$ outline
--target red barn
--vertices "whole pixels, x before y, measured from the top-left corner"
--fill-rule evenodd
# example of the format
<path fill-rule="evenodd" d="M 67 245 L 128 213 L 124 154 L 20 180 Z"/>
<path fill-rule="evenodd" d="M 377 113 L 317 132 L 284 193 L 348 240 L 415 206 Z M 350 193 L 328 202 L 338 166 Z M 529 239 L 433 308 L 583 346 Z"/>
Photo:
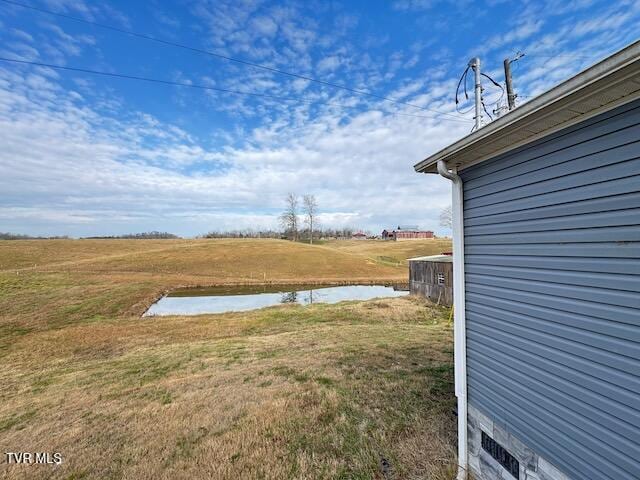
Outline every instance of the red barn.
<path fill-rule="evenodd" d="M 416 226 L 399 226 L 396 228 L 382 230 L 382 238 L 385 240 L 401 240 L 424 239 L 434 238 L 434 232 L 420 229 Z"/>

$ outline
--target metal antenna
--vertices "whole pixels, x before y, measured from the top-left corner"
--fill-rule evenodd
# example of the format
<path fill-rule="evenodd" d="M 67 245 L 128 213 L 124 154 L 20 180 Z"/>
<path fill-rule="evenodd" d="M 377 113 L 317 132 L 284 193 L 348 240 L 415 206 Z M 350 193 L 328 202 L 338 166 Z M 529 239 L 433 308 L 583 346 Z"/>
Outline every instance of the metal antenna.
<path fill-rule="evenodd" d="M 480 61 L 479 57 L 475 57 L 470 60 L 468 64 L 470 68 L 474 71 L 475 77 L 474 87 L 475 97 L 475 118 L 474 116 L 475 124 L 475 130 L 479 129 L 483 125 L 482 88 L 481 82 Z"/>

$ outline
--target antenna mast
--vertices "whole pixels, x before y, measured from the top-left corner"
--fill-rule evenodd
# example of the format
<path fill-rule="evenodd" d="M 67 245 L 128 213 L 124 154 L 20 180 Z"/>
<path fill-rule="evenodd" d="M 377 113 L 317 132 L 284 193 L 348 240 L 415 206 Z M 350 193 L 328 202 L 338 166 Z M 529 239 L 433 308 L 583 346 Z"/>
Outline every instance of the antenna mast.
<path fill-rule="evenodd" d="M 517 95 L 514 91 L 511 70 L 511 63 L 515 62 L 525 55 L 519 51 L 513 59 L 508 58 L 504 59 L 504 64 L 505 80 L 507 91 L 508 110 L 512 110 L 516 107 L 515 100 Z"/>
<path fill-rule="evenodd" d="M 474 116 L 475 124 L 474 130 L 478 129 L 483 125 L 482 100 L 482 87 L 481 83 L 480 60 L 478 57 L 475 57 L 470 60 L 468 64 L 474 72 L 475 76 L 474 84 L 475 102 L 475 118 Z"/>

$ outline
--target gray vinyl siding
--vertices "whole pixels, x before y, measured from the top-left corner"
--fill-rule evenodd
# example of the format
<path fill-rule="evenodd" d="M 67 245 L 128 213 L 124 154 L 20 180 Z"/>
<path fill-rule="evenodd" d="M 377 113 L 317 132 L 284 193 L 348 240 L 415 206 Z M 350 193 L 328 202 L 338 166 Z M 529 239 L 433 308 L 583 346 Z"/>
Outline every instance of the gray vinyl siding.
<path fill-rule="evenodd" d="M 468 389 L 469 402 L 569 476 L 577 480 L 615 480 L 640 478 L 640 102 L 634 102 L 463 171 L 464 193 L 465 259 Z"/>

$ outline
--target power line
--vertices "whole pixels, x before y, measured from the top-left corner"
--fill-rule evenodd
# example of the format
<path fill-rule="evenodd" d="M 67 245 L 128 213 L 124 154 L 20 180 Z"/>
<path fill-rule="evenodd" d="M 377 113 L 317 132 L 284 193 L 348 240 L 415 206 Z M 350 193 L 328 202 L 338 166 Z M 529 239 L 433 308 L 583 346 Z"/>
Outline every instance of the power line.
<path fill-rule="evenodd" d="M 534 54 L 526 53 L 522 56 L 537 58 L 535 57 L 542 58 L 561 58 L 563 57 L 568 58 L 589 59 L 593 59 L 597 57 L 597 55 L 586 56 L 586 55 L 563 54 Z"/>
<path fill-rule="evenodd" d="M 525 56 L 529 57 L 546 58 L 566 57 L 567 58 L 590 59 L 598 58 L 596 57 L 600 56 L 596 54 L 592 55 L 585 55 L 566 53 L 547 54 L 543 53 L 526 53 L 520 50 L 513 52 L 512 56 L 516 57 L 513 60 L 514 62 Z"/>
<path fill-rule="evenodd" d="M 348 91 L 355 94 L 367 96 L 381 100 L 403 105 L 448 116 L 459 119 L 459 116 L 453 114 L 387 97 L 342 85 L 291 72 L 236 58 L 206 50 L 140 33 L 130 30 L 104 24 L 89 20 L 10 0 L 0 0 L 7 4 L 86 24 L 154 42 L 203 54 L 248 66 L 324 85 Z"/>
<path fill-rule="evenodd" d="M 87 69 L 83 68 L 51 64 L 48 63 L 0 57 L 0 61 L 35 66 L 51 68 L 59 70 L 76 72 L 117 78 L 131 80 L 142 81 L 166 85 L 193 88 L 203 90 L 207 90 L 238 95 L 244 95 L 265 98 L 275 100 L 280 100 L 291 101 L 313 105 L 319 104 L 343 108 L 354 108 L 348 105 L 337 103 L 321 101 L 307 100 L 299 98 L 274 95 L 256 92 L 229 89 L 211 86 L 146 77 Z M 432 116 L 417 115 L 398 112 L 385 112 L 393 115 L 406 116 L 418 118 L 436 119 L 455 122 L 468 123 L 468 120 L 464 120 L 459 118 L 439 118 Z"/>

